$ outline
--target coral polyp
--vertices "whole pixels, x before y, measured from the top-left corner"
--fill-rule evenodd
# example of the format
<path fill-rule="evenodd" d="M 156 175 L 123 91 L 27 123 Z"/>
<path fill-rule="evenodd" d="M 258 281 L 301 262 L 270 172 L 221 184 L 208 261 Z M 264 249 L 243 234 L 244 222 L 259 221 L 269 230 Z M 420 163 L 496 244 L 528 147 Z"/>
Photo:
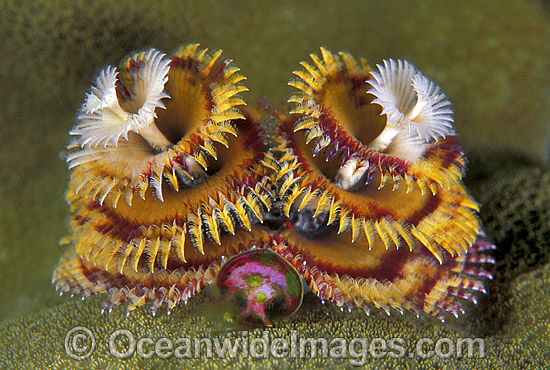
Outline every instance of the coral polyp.
<path fill-rule="evenodd" d="M 150 302 L 154 313 L 166 302 L 169 311 L 212 283 L 220 288 L 225 301 L 234 305 L 236 317 L 245 322 L 259 321 L 269 326 L 277 316 L 290 316 L 300 305 L 302 293 L 301 277 L 322 300 L 332 301 L 342 309 L 379 307 L 387 312 L 426 312 L 444 320 L 447 312 L 455 316 L 465 312 L 460 299 L 476 301 L 476 292 L 485 292 L 483 279 L 492 277 L 482 266 L 494 262 L 487 252 L 495 246 L 483 240 L 483 230 L 477 215 L 479 207 L 461 181 L 466 167 L 464 154 L 454 131 L 452 108 L 441 89 L 407 61 L 386 60 L 374 72 L 365 62 L 343 52 L 335 54 L 321 47 L 321 57 L 311 53 L 312 63 L 306 61 L 289 84 L 299 89 L 289 100 L 289 112 L 268 108 L 243 108 L 244 78 L 230 60 L 221 60 L 221 51 L 210 53 L 192 44 L 181 47 L 171 58 L 153 49 L 131 54 L 121 64 L 120 72 L 111 65 L 101 72 L 78 114 L 67 159 L 71 175 L 66 198 L 71 207 L 71 231 L 66 240 L 71 245 L 54 272 L 54 281 L 59 291 L 89 295 L 107 292 L 106 310 L 128 301 L 128 311 Z M 275 130 L 261 118 L 266 110 L 277 123 Z"/>

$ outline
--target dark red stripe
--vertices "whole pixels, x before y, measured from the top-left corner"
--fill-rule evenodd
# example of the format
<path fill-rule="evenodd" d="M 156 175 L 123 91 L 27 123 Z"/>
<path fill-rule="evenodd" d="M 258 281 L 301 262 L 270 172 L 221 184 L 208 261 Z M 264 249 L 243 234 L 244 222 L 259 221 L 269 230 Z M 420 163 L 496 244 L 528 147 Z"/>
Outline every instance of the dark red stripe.
<path fill-rule="evenodd" d="M 409 217 L 406 222 L 412 225 L 416 226 L 426 217 L 432 213 L 438 208 L 442 201 L 440 193 L 439 193 L 434 196 L 429 195 L 431 196 L 427 202 L 424 207 L 418 210 Z"/>

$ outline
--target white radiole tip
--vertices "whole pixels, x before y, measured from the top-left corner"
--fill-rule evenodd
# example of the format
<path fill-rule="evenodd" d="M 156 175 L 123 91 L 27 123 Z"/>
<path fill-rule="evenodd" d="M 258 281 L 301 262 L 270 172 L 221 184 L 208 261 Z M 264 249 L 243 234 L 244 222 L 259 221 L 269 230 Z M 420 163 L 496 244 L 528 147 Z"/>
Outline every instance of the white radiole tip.
<path fill-rule="evenodd" d="M 439 86 L 427 78 L 413 65 L 405 60 L 396 60 L 390 59 L 383 61 L 383 65 L 377 65 L 378 71 L 371 72 L 372 78 L 366 81 L 373 87 L 367 92 L 375 96 L 373 103 L 382 106 L 382 114 L 387 116 L 387 123 L 386 127 L 375 141 L 377 145 L 391 145 L 396 140 L 407 138 L 407 135 L 401 135 L 401 131 L 406 130 L 409 134 L 409 142 L 418 139 L 427 143 L 437 142 L 455 134 L 453 125 L 454 120 L 450 102 Z M 398 143 L 396 144 L 402 148 L 405 146 Z M 399 136 L 395 131 L 399 131 Z"/>
<path fill-rule="evenodd" d="M 77 124 L 69 133 L 77 138 L 72 144 L 83 148 L 116 147 L 121 139 L 127 140 L 130 130 L 142 136 L 153 148 L 161 150 L 171 145 L 169 141 L 160 131 L 154 122 L 156 108 L 165 108 L 162 99 L 170 97 L 164 90 L 164 86 L 168 78 L 169 61 L 164 54 L 154 49 L 149 50 L 135 57 L 140 59 L 141 65 L 137 68 L 129 69 L 128 74 L 130 85 L 128 90 L 129 96 L 124 98 L 124 105 L 120 101 L 116 91 L 116 86 L 118 79 L 117 67 L 109 66 L 102 70 L 96 80 L 95 84 L 87 95 L 86 99 L 77 118 Z"/>

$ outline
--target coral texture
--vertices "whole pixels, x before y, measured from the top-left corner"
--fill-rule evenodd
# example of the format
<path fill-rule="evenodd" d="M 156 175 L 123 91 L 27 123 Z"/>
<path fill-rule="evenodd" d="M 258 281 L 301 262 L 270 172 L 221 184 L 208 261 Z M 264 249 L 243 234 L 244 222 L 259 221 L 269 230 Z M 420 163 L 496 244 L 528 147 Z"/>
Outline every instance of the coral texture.
<path fill-rule="evenodd" d="M 493 332 L 502 326 L 512 327 L 509 315 L 516 309 L 513 304 L 518 301 L 511 300 L 512 292 L 516 279 L 521 279 L 526 284 L 536 284 L 528 281 L 528 276 L 533 278 L 537 275 L 536 271 L 550 262 L 550 172 L 549 168 L 523 167 L 513 167 L 499 172 L 479 183 L 474 188 L 474 193 L 484 204 L 481 216 L 494 241 L 499 247 L 494 252 L 496 263 L 494 267 L 495 278 L 488 286 L 489 291 L 493 290 L 499 293 L 493 295 L 492 303 L 483 314 L 492 320 Z"/>
<path fill-rule="evenodd" d="M 296 315 L 266 331 L 255 329 L 244 332 L 225 329 L 195 313 L 205 304 L 205 297 L 200 295 L 168 317 L 164 315 L 153 318 L 146 309 L 137 309 L 127 318 L 122 311 L 100 316 L 101 301 L 67 303 L 32 317 L 4 322 L 0 327 L 3 333 L 0 344 L 8 350 L 0 352 L 0 362 L 9 368 L 30 367 L 60 369 L 68 368 L 81 369 L 131 369 L 137 367 L 151 369 L 202 369 L 247 368 L 251 369 L 280 368 L 295 368 L 297 364 L 304 369 L 328 368 L 347 369 L 359 364 L 367 369 L 392 368 L 405 368 L 432 369 L 441 365 L 442 358 L 422 358 L 418 356 L 395 358 L 387 355 L 379 358 L 359 350 L 332 359 L 318 352 L 314 358 L 309 351 L 309 343 L 302 359 L 284 357 L 243 355 L 237 351 L 235 356 L 218 356 L 214 349 L 209 359 L 205 348 L 196 359 L 193 351 L 190 358 L 178 358 L 172 353 L 167 359 L 155 356 L 147 361 L 135 353 L 124 361 L 113 356 L 109 353 L 109 337 L 118 329 L 128 329 L 136 338 L 149 337 L 154 339 L 167 338 L 175 341 L 179 338 L 218 338 L 221 342 L 226 338 L 233 340 L 240 338 L 253 339 L 267 335 L 269 339 L 283 338 L 290 342 L 293 334 L 300 338 L 325 338 L 329 341 L 340 337 L 348 342 L 358 337 L 369 342 L 374 338 L 390 339 L 396 337 L 404 339 L 406 353 L 414 352 L 417 341 L 422 338 L 430 338 L 436 341 L 440 338 L 458 339 L 482 337 L 482 333 L 466 329 L 462 324 L 451 322 L 443 324 L 435 320 L 420 320 L 411 315 L 388 317 L 380 311 L 375 311 L 367 321 L 361 312 L 343 313 L 334 305 L 321 305 L 314 296 L 307 296 L 301 310 Z M 526 368 L 545 368 L 548 364 L 549 353 L 546 341 L 550 331 L 548 306 L 540 303 L 549 301 L 550 281 L 550 267 L 546 266 L 513 282 L 510 292 L 512 297 L 508 305 L 514 309 L 509 313 L 511 322 L 507 330 L 496 335 L 484 336 L 485 344 L 483 357 L 475 350 L 472 358 L 447 358 L 443 368 L 456 369 L 487 368 L 493 369 Z M 91 330 L 97 340 L 96 349 L 89 358 L 79 361 L 69 357 L 65 350 L 63 341 L 69 330 L 78 325 Z M 118 350 L 125 351 L 127 343 L 121 342 Z"/>

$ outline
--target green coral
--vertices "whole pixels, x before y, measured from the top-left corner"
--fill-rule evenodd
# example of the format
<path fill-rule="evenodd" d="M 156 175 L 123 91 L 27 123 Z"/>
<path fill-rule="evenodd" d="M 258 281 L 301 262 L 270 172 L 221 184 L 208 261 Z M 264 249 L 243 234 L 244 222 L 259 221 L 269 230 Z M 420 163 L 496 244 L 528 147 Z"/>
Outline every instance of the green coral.
<path fill-rule="evenodd" d="M 403 339 L 406 353 L 414 352 L 414 345 L 421 337 L 431 339 L 476 337 L 478 333 L 465 331 L 458 323 L 441 324 L 436 320 L 406 316 L 389 317 L 377 310 L 368 318 L 362 312 L 342 313 L 332 305 L 322 306 L 314 296 L 307 296 L 303 307 L 298 314 L 268 330 L 249 329 L 245 335 L 242 331 L 228 331 L 197 314 L 206 298 L 202 295 L 190 301 L 188 307 L 180 307 L 169 316 L 152 317 L 147 310 L 137 310 L 126 317 L 123 310 L 100 315 L 100 300 L 94 299 L 84 302 L 73 302 L 51 309 L 36 316 L 3 323 L 0 327 L 2 331 L 1 346 L 6 349 L 0 356 L 0 363 L 9 368 L 19 368 L 23 365 L 32 368 L 132 369 L 137 367 L 151 369 L 192 368 L 235 368 L 252 369 L 275 368 L 350 368 L 355 364 L 375 369 L 395 367 L 427 369 L 512 368 L 544 368 L 548 360 L 549 308 L 539 302 L 547 301 L 550 288 L 550 265 L 514 281 L 510 303 L 514 308 L 510 318 L 511 323 L 506 335 L 485 337 L 485 357 L 480 359 L 477 350 L 475 358 L 449 359 L 445 360 L 436 358 L 422 359 L 417 356 L 395 359 L 390 357 L 374 358 L 360 348 L 343 358 L 324 358 L 320 352 L 314 359 L 306 346 L 305 358 L 298 360 L 287 357 L 279 359 L 250 353 L 246 358 L 238 351 L 236 357 L 218 358 L 216 351 L 208 361 L 206 349 L 202 347 L 201 358 L 180 359 L 172 355 L 166 360 L 155 355 L 149 362 L 136 353 L 122 360 L 112 355 L 109 349 L 109 338 L 117 329 L 129 330 L 137 339 L 150 336 L 155 342 L 164 337 L 175 341 L 179 338 L 214 338 L 235 340 L 239 338 L 260 338 L 267 332 L 271 342 L 276 338 L 284 338 L 291 343 L 294 330 L 298 338 L 325 338 L 329 341 L 342 337 L 348 343 L 354 338 L 365 338 L 369 343 L 375 338 L 382 338 L 388 341 L 395 335 Z M 66 354 L 64 339 L 70 329 L 80 325 L 91 330 L 97 340 L 95 352 L 87 359 L 77 361 Z M 126 342 L 116 343 L 118 352 L 123 352 L 129 348 Z"/>
<path fill-rule="evenodd" d="M 485 228 L 491 231 L 490 235 L 499 247 L 495 253 L 497 261 L 496 268 L 502 280 L 510 280 L 521 274 L 528 272 L 550 262 L 550 170 L 543 168 L 524 168 L 511 169 L 500 173 L 474 187 L 474 194 L 477 200 L 483 205 L 482 219 Z"/>
<path fill-rule="evenodd" d="M 390 317 L 376 310 L 369 318 L 363 312 L 342 313 L 333 305 L 324 306 L 310 294 L 298 314 L 268 330 L 250 329 L 247 336 L 241 331 L 227 331 L 218 326 L 215 321 L 209 321 L 197 315 L 203 296 L 191 300 L 189 306 L 179 308 L 170 316 L 161 315 L 153 318 L 147 310 L 139 310 L 126 317 L 122 309 L 107 315 L 100 315 L 99 300 L 69 303 L 52 309 L 34 317 L 7 322 L 2 325 L 2 347 L 8 349 L 0 358 L 0 362 L 10 367 L 26 364 L 33 367 L 102 369 L 107 368 L 187 368 L 239 368 L 293 368 L 299 363 L 301 368 L 348 368 L 354 364 L 365 364 L 370 368 L 399 364 L 411 366 L 419 363 L 426 368 L 431 368 L 441 360 L 435 359 L 404 358 L 397 360 L 391 358 L 373 359 L 360 348 L 341 359 L 324 358 L 320 352 L 313 359 L 308 349 L 303 359 L 297 360 L 287 356 L 278 360 L 270 355 L 265 361 L 251 353 L 245 358 L 239 351 L 236 358 L 218 358 L 215 352 L 212 359 L 206 360 L 206 349 L 201 353 L 202 357 L 182 360 L 174 357 L 164 359 L 156 357 L 151 361 L 145 361 L 137 353 L 124 360 L 117 359 L 109 351 L 109 337 L 118 329 L 128 329 L 136 338 L 149 337 L 156 341 L 164 336 L 174 341 L 178 338 L 229 338 L 233 340 L 244 337 L 261 338 L 266 332 L 272 342 L 277 337 L 284 338 L 291 344 L 293 332 L 300 338 L 325 338 L 329 341 L 342 337 L 348 343 L 354 338 L 362 338 L 370 342 L 374 337 L 388 340 L 397 333 L 404 341 L 407 353 L 414 350 L 414 342 L 423 337 L 437 339 L 443 337 L 452 338 L 473 336 L 452 324 L 444 325 L 435 320 L 419 320 L 411 315 Z M 64 339 L 69 330 L 76 326 L 82 326 L 91 330 L 97 340 L 95 352 L 87 359 L 80 361 L 70 358 L 65 352 Z M 479 360 L 461 359 L 462 364 L 474 364 Z M 493 356 L 495 348 L 487 344 L 487 352 Z M 121 352 L 127 349 L 127 342 L 116 348 Z M 487 365 L 492 361 L 483 360 Z"/>
<path fill-rule="evenodd" d="M 550 263 L 541 268 L 521 276 L 514 280 L 511 286 L 512 297 L 508 303 L 510 307 L 510 315 L 503 331 L 507 336 L 501 335 L 504 343 L 510 342 L 510 353 L 507 357 L 510 363 L 516 362 L 515 368 L 527 368 L 542 369 L 548 367 L 548 362 L 550 358 L 550 305 L 548 305 L 550 288 Z M 516 340 L 510 341 L 510 337 Z"/>
<path fill-rule="evenodd" d="M 483 314 L 486 320 L 491 320 L 494 332 L 510 321 L 509 314 L 514 308 L 510 300 L 513 282 L 518 276 L 535 271 L 546 264 L 550 263 L 550 169 L 531 167 L 520 167 L 497 171 L 493 176 L 478 183 L 472 187 L 474 196 L 482 205 L 481 217 L 485 228 L 493 241 L 498 247 L 494 254 L 496 261 L 494 268 L 495 277 L 488 286 L 489 292 L 494 291 L 487 309 Z"/>

